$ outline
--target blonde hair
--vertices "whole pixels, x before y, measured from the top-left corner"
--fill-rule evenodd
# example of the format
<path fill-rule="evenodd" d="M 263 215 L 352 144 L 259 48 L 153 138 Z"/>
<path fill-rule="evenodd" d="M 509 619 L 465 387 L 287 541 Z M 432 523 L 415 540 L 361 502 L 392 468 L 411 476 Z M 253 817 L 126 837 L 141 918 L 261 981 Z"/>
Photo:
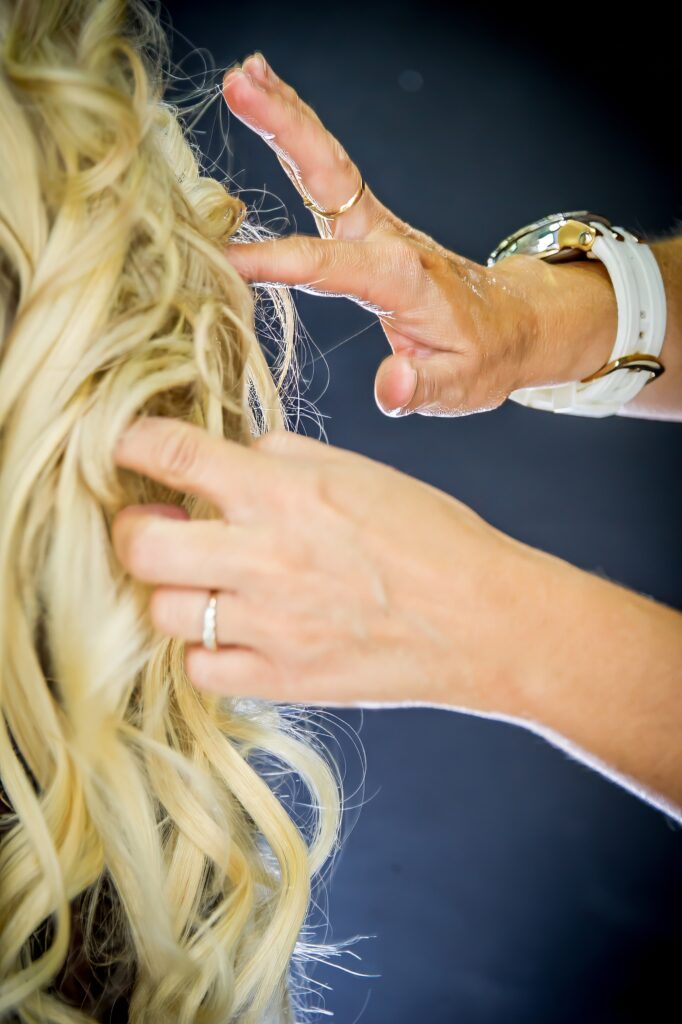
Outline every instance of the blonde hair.
<path fill-rule="evenodd" d="M 293 354 L 294 310 L 285 290 L 270 293 L 281 332 L 279 356 L 272 372 L 257 340 L 253 293 L 220 253 L 225 242 L 258 236 L 242 201 L 202 171 L 176 109 L 163 101 L 165 41 L 156 17 L 140 4 L 109 0 L 0 0 L 0 134 L 5 155 L 0 163 L 0 354 L 0 797 L 0 1017 L 13 1011 L 18 1021 L 91 1022 L 117 991 L 130 990 L 130 1022 L 292 1021 L 299 1006 L 293 966 L 333 948 L 301 941 L 314 883 L 339 845 L 342 794 L 338 771 L 305 710 L 262 701 L 210 697 L 196 690 L 184 672 L 182 642 L 156 635 L 148 619 L 148 589 L 124 573 L 111 548 L 111 521 L 129 503 L 157 501 L 181 504 L 193 519 L 219 515 L 209 504 L 113 466 L 115 439 L 136 414 L 172 416 L 246 443 L 252 435 L 286 422 L 283 384 Z M 79 1009 L 64 992 L 78 956 L 99 979 Z M 286 809 L 280 790 L 292 776 L 304 782 L 306 801 Z M 268 782 L 266 765 L 281 783 Z"/>

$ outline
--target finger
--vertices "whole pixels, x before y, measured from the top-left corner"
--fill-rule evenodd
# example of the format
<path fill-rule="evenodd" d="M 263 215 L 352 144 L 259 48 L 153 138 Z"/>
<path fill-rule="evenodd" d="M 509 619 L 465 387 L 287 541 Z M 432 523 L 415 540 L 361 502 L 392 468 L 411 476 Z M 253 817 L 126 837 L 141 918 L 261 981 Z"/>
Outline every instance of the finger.
<path fill-rule="evenodd" d="M 210 434 L 198 426 L 167 417 L 142 416 L 137 418 L 117 440 L 113 458 L 118 466 L 134 470 L 173 488 L 206 498 L 230 519 L 253 514 L 259 504 L 267 503 L 272 477 L 266 470 L 266 456 L 244 445 Z"/>
<path fill-rule="evenodd" d="M 428 357 L 410 358 L 402 354 L 389 355 L 380 365 L 375 378 L 375 399 L 379 407 L 386 415 L 400 416 L 415 412 L 430 415 L 460 415 L 468 410 L 464 362 L 451 353 L 435 352 Z"/>
<path fill-rule="evenodd" d="M 347 241 L 296 235 L 290 237 L 253 243 L 232 243 L 224 250 L 227 258 L 245 279 L 254 283 L 267 283 L 286 285 L 311 293 L 344 296 L 358 302 L 378 315 L 391 316 L 403 309 L 408 309 L 417 299 L 419 276 L 414 273 L 413 262 L 416 257 L 408 246 L 398 239 Z"/>
<path fill-rule="evenodd" d="M 278 699 L 274 682 L 274 671 L 269 661 L 260 653 L 248 648 L 237 647 L 214 651 L 207 650 L 201 645 L 187 647 L 185 653 L 185 669 L 192 682 L 200 689 L 219 695 L 247 696 L 257 698 Z"/>
<path fill-rule="evenodd" d="M 313 461 L 317 463 L 326 462 L 343 457 L 348 454 L 341 449 L 320 440 L 283 429 L 273 429 L 255 438 L 254 446 L 271 454 L 288 458 L 294 458 Z"/>
<path fill-rule="evenodd" d="M 208 589 L 200 589 L 166 586 L 156 588 L 151 595 L 149 608 L 151 619 L 156 629 L 162 634 L 179 638 L 189 642 L 198 643 L 202 641 L 204 616 L 209 597 Z M 259 628 L 260 617 L 240 596 L 219 589 L 216 604 L 216 638 L 218 645 L 235 645 L 256 648 L 262 643 L 262 632 Z"/>
<path fill-rule="evenodd" d="M 298 190 L 324 209 L 337 209 L 355 194 L 362 180 L 360 172 L 338 140 L 327 130 L 314 110 L 300 98 L 293 88 L 281 80 L 267 64 L 260 53 L 244 60 L 242 69 L 232 69 L 225 77 L 223 85 L 224 98 L 234 114 L 261 136 L 269 147 L 277 154 L 284 169 Z M 367 188 L 356 204 L 337 221 L 332 222 L 334 237 L 365 237 L 380 216 L 387 212 Z"/>
<path fill-rule="evenodd" d="M 112 524 L 112 540 L 117 557 L 127 571 L 143 582 L 200 588 L 239 590 L 254 572 L 256 554 L 246 528 L 216 520 L 175 521 L 160 517 L 136 514 L 136 506 L 130 506 L 117 513 Z"/>
<path fill-rule="evenodd" d="M 417 374 L 408 359 L 402 356 L 389 356 L 381 363 L 375 378 L 375 400 L 380 409 L 387 415 L 397 415 L 413 398 L 417 384 Z"/>

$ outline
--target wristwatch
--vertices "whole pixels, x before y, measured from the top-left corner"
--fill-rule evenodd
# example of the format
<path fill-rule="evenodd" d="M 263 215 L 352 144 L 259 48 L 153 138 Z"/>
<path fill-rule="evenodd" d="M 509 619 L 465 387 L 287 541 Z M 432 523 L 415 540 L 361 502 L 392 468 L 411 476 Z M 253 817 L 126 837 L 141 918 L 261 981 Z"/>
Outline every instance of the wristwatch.
<path fill-rule="evenodd" d="M 638 394 L 644 385 L 665 371 L 659 356 L 665 335 L 666 321 L 666 298 L 659 266 L 650 248 L 641 238 L 621 227 L 614 226 L 606 217 L 583 210 L 551 214 L 521 228 L 500 242 L 487 259 L 488 267 L 514 254 L 528 254 L 556 263 L 579 259 L 601 259 L 607 268 L 614 288 L 618 310 L 618 328 L 611 356 L 605 365 L 583 380 L 546 386 L 516 389 L 508 397 L 521 404 L 550 411 L 592 416 L 610 416 Z"/>

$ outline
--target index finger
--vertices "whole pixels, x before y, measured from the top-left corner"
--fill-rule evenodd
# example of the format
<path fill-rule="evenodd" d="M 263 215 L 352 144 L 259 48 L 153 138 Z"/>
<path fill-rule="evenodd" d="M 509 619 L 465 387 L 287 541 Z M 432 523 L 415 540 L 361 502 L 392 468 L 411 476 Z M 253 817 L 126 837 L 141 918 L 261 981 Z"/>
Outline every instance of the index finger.
<path fill-rule="evenodd" d="M 221 511 L 226 518 L 234 519 L 253 509 L 255 504 L 266 502 L 270 475 L 266 470 L 267 454 L 225 438 L 212 435 L 201 427 L 168 417 L 140 416 L 118 438 L 114 451 L 114 461 L 118 466 L 139 472 L 172 488 L 206 498 Z"/>
<path fill-rule="evenodd" d="M 404 308 L 414 301 L 413 291 L 418 279 L 414 272 L 418 257 L 414 250 L 400 239 L 362 240 L 349 241 L 295 235 L 284 238 L 248 243 L 231 243 L 224 250 L 226 257 L 244 278 L 252 283 L 284 285 L 317 294 L 332 294 L 347 297 L 373 309 L 379 316 L 394 313 L 398 303 Z"/>

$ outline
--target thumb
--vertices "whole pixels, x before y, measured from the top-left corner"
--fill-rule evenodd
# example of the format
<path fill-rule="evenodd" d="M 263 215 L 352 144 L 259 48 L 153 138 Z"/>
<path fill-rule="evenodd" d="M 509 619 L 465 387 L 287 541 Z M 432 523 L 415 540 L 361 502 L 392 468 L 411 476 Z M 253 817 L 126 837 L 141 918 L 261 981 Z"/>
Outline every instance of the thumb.
<path fill-rule="evenodd" d="M 446 394 L 452 390 L 452 361 L 451 356 L 439 353 L 432 356 L 411 359 L 402 353 L 386 357 L 380 365 L 375 378 L 375 400 L 382 412 L 393 417 L 401 416 L 422 410 L 442 414 L 447 410 Z"/>

